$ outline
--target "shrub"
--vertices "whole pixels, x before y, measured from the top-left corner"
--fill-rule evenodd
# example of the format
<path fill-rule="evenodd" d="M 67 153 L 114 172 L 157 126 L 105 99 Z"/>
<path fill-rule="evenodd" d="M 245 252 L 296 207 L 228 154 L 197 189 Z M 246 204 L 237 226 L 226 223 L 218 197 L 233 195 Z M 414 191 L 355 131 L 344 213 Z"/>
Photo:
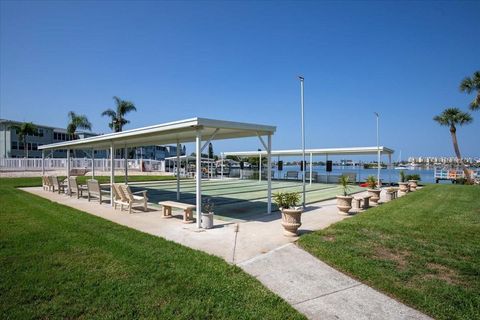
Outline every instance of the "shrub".
<path fill-rule="evenodd" d="M 299 203 L 300 199 L 300 197 L 299 193 L 295 192 L 279 192 L 273 194 L 273 199 L 279 208 L 287 209 L 295 207 Z"/>
<path fill-rule="evenodd" d="M 406 181 L 411 180 L 415 180 L 420 181 L 421 179 L 419 174 L 409 174 L 411 175 L 407 175 L 405 178 Z"/>
<path fill-rule="evenodd" d="M 375 176 L 372 175 L 368 177 L 366 181 L 367 184 L 370 189 L 376 189 L 377 185 L 377 180 Z"/>
<path fill-rule="evenodd" d="M 349 182 L 349 177 L 345 175 L 341 175 L 338 181 L 342 188 L 343 194 L 345 196 L 347 196 L 350 189 Z"/>

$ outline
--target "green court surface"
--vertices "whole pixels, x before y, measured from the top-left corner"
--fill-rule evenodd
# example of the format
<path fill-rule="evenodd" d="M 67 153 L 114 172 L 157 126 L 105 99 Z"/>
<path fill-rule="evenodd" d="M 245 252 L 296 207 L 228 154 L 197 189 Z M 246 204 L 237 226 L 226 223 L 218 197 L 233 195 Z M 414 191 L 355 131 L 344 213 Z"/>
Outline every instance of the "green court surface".
<path fill-rule="evenodd" d="M 215 211 L 216 218 L 229 221 L 232 220 L 248 220 L 260 214 L 265 214 L 267 209 L 267 182 L 263 181 L 231 179 L 223 180 L 210 180 L 202 181 L 202 197 L 210 197 L 215 205 Z M 176 181 L 159 181 L 155 183 L 136 184 L 131 187 L 135 190 L 147 190 L 148 194 L 149 202 L 156 204 L 160 201 L 171 200 L 176 201 Z M 310 186 L 307 182 L 306 187 L 306 203 L 309 204 L 329 199 L 335 198 L 336 195 L 341 194 L 341 190 L 339 186 L 334 184 L 326 184 L 314 183 Z M 181 180 L 181 184 L 180 188 L 181 196 L 180 202 L 194 204 L 195 202 L 195 180 Z M 272 193 L 279 192 L 302 192 L 302 186 L 301 182 L 295 181 L 272 181 Z M 351 186 L 350 193 L 358 192 L 364 189 L 357 186 Z M 272 202 L 272 210 L 277 210 L 277 207 Z"/>

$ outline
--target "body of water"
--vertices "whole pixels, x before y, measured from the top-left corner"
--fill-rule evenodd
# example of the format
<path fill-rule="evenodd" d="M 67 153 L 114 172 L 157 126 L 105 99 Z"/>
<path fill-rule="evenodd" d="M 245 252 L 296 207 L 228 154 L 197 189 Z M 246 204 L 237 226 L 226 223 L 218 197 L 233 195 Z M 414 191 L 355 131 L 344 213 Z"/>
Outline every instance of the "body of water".
<path fill-rule="evenodd" d="M 364 181 L 369 175 L 377 176 L 377 169 L 365 169 L 361 166 L 333 166 L 332 171 L 330 174 L 335 175 L 340 175 L 347 172 L 356 173 L 357 177 L 357 181 Z M 409 170 L 405 169 L 404 171 L 406 175 L 413 174 L 419 174 L 422 182 L 431 183 L 435 182 L 433 169 L 429 169 L 417 168 L 419 169 Z M 392 182 L 396 183 L 400 180 L 399 175 L 402 170 L 390 169 L 380 169 L 380 177 L 383 182 Z M 281 176 L 287 172 L 285 171 L 296 171 L 300 172 L 299 166 L 284 166 L 282 171 Z M 325 166 L 313 166 L 313 171 L 315 171 L 320 175 L 327 174 Z M 275 173 L 275 177 L 278 177 L 278 173 L 275 167 L 274 171 Z M 307 166 L 307 181 L 309 176 L 309 169 Z"/>

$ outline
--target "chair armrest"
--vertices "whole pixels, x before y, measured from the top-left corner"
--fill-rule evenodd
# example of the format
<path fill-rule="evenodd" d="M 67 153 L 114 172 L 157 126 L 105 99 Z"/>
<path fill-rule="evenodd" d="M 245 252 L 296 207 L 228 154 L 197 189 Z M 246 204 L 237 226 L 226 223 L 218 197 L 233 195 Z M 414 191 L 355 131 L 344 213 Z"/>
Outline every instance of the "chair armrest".
<path fill-rule="evenodd" d="M 140 191 L 132 192 L 132 194 L 138 194 L 142 193 L 146 194 L 147 192 L 147 190 L 142 190 Z"/>

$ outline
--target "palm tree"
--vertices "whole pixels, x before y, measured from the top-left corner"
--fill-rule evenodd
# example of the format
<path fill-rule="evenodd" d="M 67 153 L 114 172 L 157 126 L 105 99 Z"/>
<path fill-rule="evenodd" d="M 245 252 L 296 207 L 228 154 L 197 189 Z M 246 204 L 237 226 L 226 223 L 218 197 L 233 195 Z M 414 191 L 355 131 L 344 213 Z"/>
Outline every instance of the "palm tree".
<path fill-rule="evenodd" d="M 130 122 L 124 118 L 126 114 L 132 111 L 136 111 L 136 107 L 133 103 L 129 101 L 123 100 L 115 96 L 113 98 L 115 101 L 116 107 L 116 111 L 110 108 L 101 113 L 102 116 L 107 116 L 111 118 L 111 122 L 108 126 L 115 132 L 121 132 L 125 124 Z"/>
<path fill-rule="evenodd" d="M 29 135 L 33 135 L 37 132 L 37 127 L 31 122 L 26 122 L 19 125 L 14 125 L 10 126 L 10 128 L 16 130 L 16 132 L 19 138 L 19 141 L 23 144 L 24 148 L 24 157 L 28 159 L 28 151 L 27 136 Z"/>
<path fill-rule="evenodd" d="M 72 111 L 68 112 L 68 117 L 69 121 L 67 127 L 67 134 L 71 135 L 72 139 L 75 139 L 75 133 L 78 129 L 82 129 L 91 131 L 92 130 L 92 126 L 88 119 L 85 115 L 79 115 Z M 74 152 L 74 157 L 76 157 L 76 153 L 74 149 L 73 154 Z"/>
<path fill-rule="evenodd" d="M 433 120 L 437 122 L 442 126 L 448 126 L 450 130 L 451 135 L 454 149 L 457 159 L 460 164 L 461 165 L 468 183 L 471 183 L 470 173 L 467 169 L 462 160 L 461 155 L 459 148 L 456 134 L 457 126 L 465 125 L 471 123 L 473 120 L 472 116 L 467 112 L 464 112 L 457 108 L 446 108 L 441 114 L 434 117 Z"/>
<path fill-rule="evenodd" d="M 74 136 L 77 129 L 82 129 L 91 131 L 92 130 L 92 126 L 88 119 L 85 115 L 79 115 L 72 111 L 71 110 L 68 114 L 69 122 L 67 126 L 67 133 L 73 136 Z"/>
<path fill-rule="evenodd" d="M 480 109 L 480 71 L 476 71 L 471 78 L 467 77 L 463 79 L 460 85 L 460 91 L 465 92 L 468 94 L 473 93 L 471 92 L 476 91 L 476 95 L 473 100 L 470 104 L 470 108 L 472 111 Z"/>

